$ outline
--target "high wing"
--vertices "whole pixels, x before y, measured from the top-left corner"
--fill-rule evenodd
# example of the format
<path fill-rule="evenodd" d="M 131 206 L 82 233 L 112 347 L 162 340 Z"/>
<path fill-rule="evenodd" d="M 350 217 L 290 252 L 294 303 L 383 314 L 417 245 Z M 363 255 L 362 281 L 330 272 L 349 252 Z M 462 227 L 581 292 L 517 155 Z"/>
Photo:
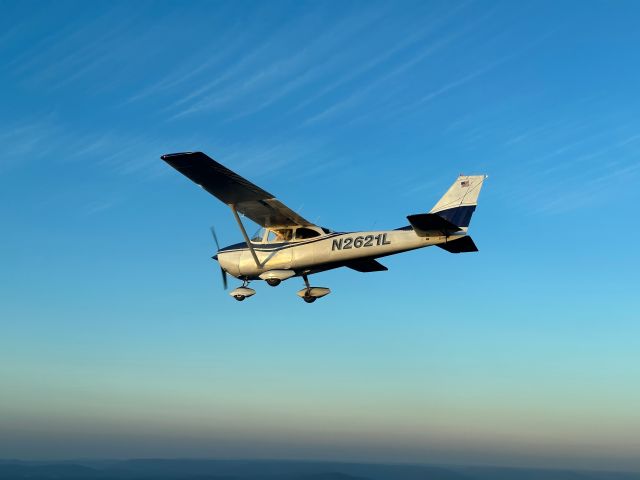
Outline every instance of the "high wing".
<path fill-rule="evenodd" d="M 185 152 L 162 155 L 161 159 L 226 204 L 234 207 L 237 211 L 261 226 L 270 228 L 275 227 L 308 226 L 313 224 L 290 209 L 269 193 L 235 173 L 201 152 Z"/>

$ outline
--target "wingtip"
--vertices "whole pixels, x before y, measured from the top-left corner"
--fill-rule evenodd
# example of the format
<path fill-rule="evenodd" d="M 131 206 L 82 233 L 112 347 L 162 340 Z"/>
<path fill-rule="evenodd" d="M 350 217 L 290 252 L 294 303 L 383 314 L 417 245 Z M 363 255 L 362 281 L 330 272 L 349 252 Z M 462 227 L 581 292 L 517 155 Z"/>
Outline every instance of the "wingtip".
<path fill-rule="evenodd" d="M 174 157 L 196 154 L 200 153 L 202 152 L 198 152 L 189 151 L 185 152 L 182 152 L 165 154 L 161 155 L 161 159 L 165 161 L 167 161 Z"/>

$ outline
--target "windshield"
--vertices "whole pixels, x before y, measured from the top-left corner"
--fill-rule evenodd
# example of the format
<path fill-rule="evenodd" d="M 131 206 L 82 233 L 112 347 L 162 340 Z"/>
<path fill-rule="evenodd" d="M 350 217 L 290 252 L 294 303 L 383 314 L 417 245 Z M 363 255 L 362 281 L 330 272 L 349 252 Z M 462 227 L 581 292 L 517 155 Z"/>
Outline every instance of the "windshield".
<path fill-rule="evenodd" d="M 262 241 L 264 234 L 264 228 L 259 228 L 253 235 L 251 238 L 251 241 L 254 242 L 262 242 Z"/>

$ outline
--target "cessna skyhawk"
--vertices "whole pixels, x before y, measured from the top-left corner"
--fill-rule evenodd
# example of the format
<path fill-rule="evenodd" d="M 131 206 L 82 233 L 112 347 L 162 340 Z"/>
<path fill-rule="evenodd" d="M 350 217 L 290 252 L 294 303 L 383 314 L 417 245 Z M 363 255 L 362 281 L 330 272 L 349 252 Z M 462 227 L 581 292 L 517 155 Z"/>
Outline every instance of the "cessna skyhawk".
<path fill-rule="evenodd" d="M 243 285 L 229 293 L 239 302 L 257 293 L 248 286 L 250 281 L 263 280 L 273 287 L 292 277 L 302 277 L 305 287 L 296 293 L 308 304 L 330 293 L 330 288 L 309 285 L 308 275 L 340 267 L 347 267 L 360 272 L 384 271 L 388 269 L 375 259 L 433 245 L 452 253 L 475 252 L 477 248 L 467 231 L 483 182 L 487 177 L 483 175 L 466 176 L 460 175 L 429 213 L 408 215 L 409 225 L 394 230 L 347 232 L 336 232 L 314 224 L 293 211 L 270 194 L 201 152 L 186 152 L 163 155 L 162 160 L 229 206 L 245 241 L 221 248 L 212 258 L 218 261 L 221 268 L 225 289 L 227 273 L 241 280 Z M 239 214 L 262 226 L 260 233 L 250 239 Z M 218 239 L 212 230 L 217 245 Z"/>

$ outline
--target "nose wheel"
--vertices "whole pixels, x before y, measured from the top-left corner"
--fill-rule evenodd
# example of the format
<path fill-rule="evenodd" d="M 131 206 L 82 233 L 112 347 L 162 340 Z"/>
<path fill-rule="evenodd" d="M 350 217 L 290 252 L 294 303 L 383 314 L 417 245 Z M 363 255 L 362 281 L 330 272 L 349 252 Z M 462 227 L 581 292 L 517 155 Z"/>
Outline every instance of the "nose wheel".
<path fill-rule="evenodd" d="M 242 286 L 237 288 L 233 290 L 230 294 L 235 300 L 239 301 L 243 301 L 247 298 L 255 295 L 256 291 L 253 289 L 248 287 L 248 281 L 244 280 Z"/>

